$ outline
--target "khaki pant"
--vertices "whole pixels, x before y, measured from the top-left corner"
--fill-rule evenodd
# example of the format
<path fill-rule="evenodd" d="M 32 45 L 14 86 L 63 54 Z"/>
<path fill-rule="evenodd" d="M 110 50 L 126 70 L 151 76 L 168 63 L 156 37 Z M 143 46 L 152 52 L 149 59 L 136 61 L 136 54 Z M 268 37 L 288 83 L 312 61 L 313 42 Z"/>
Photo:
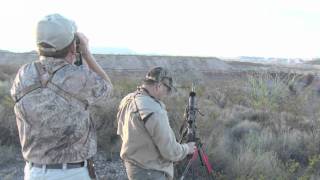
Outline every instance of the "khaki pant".
<path fill-rule="evenodd" d="M 147 169 L 144 169 L 132 163 L 125 161 L 124 160 L 124 164 L 126 168 L 127 175 L 129 180 L 165 180 L 167 179 L 165 173 L 160 171 Z"/>
<path fill-rule="evenodd" d="M 26 163 L 24 170 L 24 180 L 92 180 L 89 176 L 87 167 L 76 168 L 70 169 L 47 169 L 43 168 L 31 167 L 29 163 Z"/>

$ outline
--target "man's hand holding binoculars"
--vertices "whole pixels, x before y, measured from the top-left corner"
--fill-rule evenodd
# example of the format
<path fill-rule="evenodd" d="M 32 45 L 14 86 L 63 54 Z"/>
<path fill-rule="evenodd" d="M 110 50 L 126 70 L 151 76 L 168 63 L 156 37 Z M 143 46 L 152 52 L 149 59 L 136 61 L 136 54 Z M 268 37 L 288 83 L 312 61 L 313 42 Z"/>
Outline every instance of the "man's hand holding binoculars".
<path fill-rule="evenodd" d="M 83 33 L 77 32 L 76 35 L 79 41 L 77 45 L 80 47 L 78 47 L 80 51 L 80 52 L 85 60 L 90 69 L 91 69 L 97 73 L 99 75 L 105 80 L 111 83 L 111 81 L 107 74 L 105 72 L 101 67 L 96 61 L 94 57 L 90 51 L 89 46 L 89 41 L 88 39 Z"/>

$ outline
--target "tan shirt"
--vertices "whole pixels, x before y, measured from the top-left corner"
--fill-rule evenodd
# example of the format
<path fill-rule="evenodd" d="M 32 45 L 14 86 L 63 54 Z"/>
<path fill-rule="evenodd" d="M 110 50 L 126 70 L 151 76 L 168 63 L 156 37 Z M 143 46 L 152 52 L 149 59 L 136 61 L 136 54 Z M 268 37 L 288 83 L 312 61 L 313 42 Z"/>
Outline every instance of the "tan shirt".
<path fill-rule="evenodd" d="M 162 171 L 168 175 L 169 179 L 173 179 L 173 162 L 181 160 L 186 157 L 188 150 L 187 144 L 179 144 L 176 140 L 174 133 L 170 126 L 165 105 L 161 102 L 154 99 L 144 93 L 135 95 L 135 93 L 131 93 L 122 100 L 119 107 L 119 111 L 117 115 L 118 123 L 118 127 L 117 134 L 121 136 L 122 140 L 122 143 L 120 155 L 123 160 L 128 161 L 146 169 L 150 169 Z M 145 123 L 141 120 L 148 116 L 151 112 L 152 114 Z"/>
<path fill-rule="evenodd" d="M 51 82 L 64 91 L 81 100 L 71 99 L 67 99 L 59 95 L 49 88 L 39 88 L 32 91 L 24 96 L 16 103 L 14 107 L 21 145 L 23 157 L 28 161 L 43 164 L 50 164 L 82 161 L 89 158 L 95 154 L 97 149 L 96 132 L 91 120 L 89 112 L 81 101 L 86 102 L 90 105 L 99 101 L 105 102 L 107 96 L 111 90 L 111 85 L 85 66 L 77 66 L 66 63 L 63 59 L 45 58 L 40 60 L 49 73 L 57 70 L 52 78 Z M 27 64 L 20 68 L 13 83 L 11 90 L 11 96 L 15 97 L 23 91 L 26 87 L 39 82 L 39 78 L 34 62 Z"/>

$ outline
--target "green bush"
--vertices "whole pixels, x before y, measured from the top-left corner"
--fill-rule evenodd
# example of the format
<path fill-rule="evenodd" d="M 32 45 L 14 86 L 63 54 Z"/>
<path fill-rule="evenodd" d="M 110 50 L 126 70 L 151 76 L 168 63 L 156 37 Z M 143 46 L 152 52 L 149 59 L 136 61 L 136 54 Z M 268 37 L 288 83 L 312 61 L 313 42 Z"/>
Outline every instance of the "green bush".
<path fill-rule="evenodd" d="M 248 79 L 248 84 L 250 91 L 249 98 L 251 99 L 252 107 L 256 109 L 270 110 L 275 111 L 279 110 L 280 107 L 284 100 L 289 94 L 288 86 L 286 85 L 278 75 L 274 76 L 271 76 L 267 73 L 260 73 L 255 76 L 249 76 Z"/>

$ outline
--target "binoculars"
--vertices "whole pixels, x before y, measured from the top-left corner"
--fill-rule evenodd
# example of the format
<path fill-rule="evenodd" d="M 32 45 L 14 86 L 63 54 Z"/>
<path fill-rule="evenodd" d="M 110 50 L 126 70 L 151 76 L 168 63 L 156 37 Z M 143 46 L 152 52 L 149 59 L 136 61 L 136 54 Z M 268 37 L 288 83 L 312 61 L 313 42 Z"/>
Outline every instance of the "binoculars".
<path fill-rule="evenodd" d="M 78 36 L 76 35 L 75 34 L 76 46 L 76 60 L 74 64 L 78 66 L 82 65 L 82 58 L 80 46 L 80 40 Z"/>

